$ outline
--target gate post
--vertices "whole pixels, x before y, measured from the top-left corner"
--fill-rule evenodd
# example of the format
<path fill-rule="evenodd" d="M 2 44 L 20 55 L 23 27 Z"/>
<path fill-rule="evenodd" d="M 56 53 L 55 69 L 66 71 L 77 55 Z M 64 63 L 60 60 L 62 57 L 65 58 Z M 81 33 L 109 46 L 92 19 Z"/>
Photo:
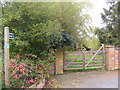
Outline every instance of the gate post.
<path fill-rule="evenodd" d="M 63 74 L 63 49 L 59 48 L 60 49 L 57 49 L 56 55 L 55 68 L 55 74 Z"/>
<path fill-rule="evenodd" d="M 118 62 L 118 60 L 114 57 L 118 54 L 116 53 L 115 52 L 115 47 L 110 45 L 106 45 L 105 47 L 106 55 L 106 68 L 109 70 L 114 70 L 118 68 L 117 64 Z M 116 54 L 116 55 L 115 56 L 115 54 Z"/>

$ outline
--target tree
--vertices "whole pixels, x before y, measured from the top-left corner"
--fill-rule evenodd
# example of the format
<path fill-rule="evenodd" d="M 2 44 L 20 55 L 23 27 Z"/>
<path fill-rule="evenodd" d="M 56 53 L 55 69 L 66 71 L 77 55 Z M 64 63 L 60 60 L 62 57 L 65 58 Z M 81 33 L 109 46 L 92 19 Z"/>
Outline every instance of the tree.
<path fill-rule="evenodd" d="M 100 38 L 100 42 L 106 44 L 115 45 L 116 46 L 120 46 L 120 41 L 118 40 L 120 25 L 120 9 L 119 11 L 120 7 L 120 1 L 118 2 L 108 2 L 111 3 L 111 7 L 110 5 L 109 9 L 105 9 L 104 7 L 104 13 L 101 14 L 102 20 L 103 18 L 103 22 L 105 26 L 105 27 L 98 30 L 97 31 L 98 37 Z"/>
<path fill-rule="evenodd" d="M 10 27 L 10 32 L 15 33 L 15 39 L 10 41 L 11 45 L 10 51 L 12 52 L 24 54 L 23 53 L 29 54 L 31 53 L 40 56 L 47 55 L 43 53 L 47 51 L 49 46 L 56 47 L 64 46 L 65 44 L 68 45 L 74 45 L 74 43 L 77 43 L 79 32 L 86 32 L 85 31 L 86 22 L 89 22 L 89 19 L 88 14 L 84 13 L 83 14 L 83 10 L 86 6 L 86 4 L 85 2 L 75 3 L 68 2 L 64 3 L 60 2 L 62 3 L 55 2 L 57 3 L 50 2 L 52 3 L 42 3 L 44 2 L 37 3 L 33 2 L 25 3 L 12 2 L 12 3 L 7 2 L 4 6 L 3 9 L 4 18 L 3 19 L 3 26 L 1 27 L 8 26 Z M 83 34 L 87 35 L 86 33 Z"/>

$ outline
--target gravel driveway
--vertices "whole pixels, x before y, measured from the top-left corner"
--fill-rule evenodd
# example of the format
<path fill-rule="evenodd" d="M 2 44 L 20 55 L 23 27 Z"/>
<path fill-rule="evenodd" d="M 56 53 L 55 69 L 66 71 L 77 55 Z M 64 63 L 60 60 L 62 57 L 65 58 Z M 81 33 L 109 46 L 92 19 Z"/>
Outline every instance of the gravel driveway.
<path fill-rule="evenodd" d="M 63 88 L 118 88 L 118 72 L 117 70 L 115 71 L 92 71 L 72 73 L 67 73 L 60 75 L 56 75 L 51 77 L 51 80 L 56 82 L 57 86 L 59 86 Z"/>

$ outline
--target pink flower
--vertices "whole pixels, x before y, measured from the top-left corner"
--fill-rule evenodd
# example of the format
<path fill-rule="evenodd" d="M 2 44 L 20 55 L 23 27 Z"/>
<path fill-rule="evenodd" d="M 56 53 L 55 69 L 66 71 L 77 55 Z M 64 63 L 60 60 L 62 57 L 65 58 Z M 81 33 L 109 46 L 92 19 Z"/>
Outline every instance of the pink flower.
<path fill-rule="evenodd" d="M 30 84 L 30 81 L 26 81 L 26 83 Z"/>
<path fill-rule="evenodd" d="M 18 75 L 16 75 L 12 78 L 18 78 Z"/>
<path fill-rule="evenodd" d="M 32 79 L 29 81 L 33 83 L 34 82 Z"/>
<path fill-rule="evenodd" d="M 34 78 L 37 79 L 38 79 L 38 77 Z"/>
<path fill-rule="evenodd" d="M 33 72 L 31 70 L 28 72 Z"/>
<path fill-rule="evenodd" d="M 25 74 L 25 68 L 19 70 L 23 73 L 21 74 Z"/>
<path fill-rule="evenodd" d="M 12 59 L 11 58 L 10 62 L 15 63 L 16 61 Z"/>
<path fill-rule="evenodd" d="M 51 51 L 51 53 L 56 53 L 53 51 Z"/>
<path fill-rule="evenodd" d="M 22 65 L 25 67 L 27 65 Z"/>
<path fill-rule="evenodd" d="M 22 74 L 24 75 L 25 73 L 23 70 Z"/>
<path fill-rule="evenodd" d="M 50 53 L 56 53 L 54 51 L 48 50 Z"/>
<path fill-rule="evenodd" d="M 5 79 L 3 76 L 2 79 Z"/>
<path fill-rule="evenodd" d="M 38 74 L 39 77 L 43 77 L 43 75 Z"/>
<path fill-rule="evenodd" d="M 24 69 L 20 69 L 21 72 L 24 72 L 26 70 Z"/>
<path fill-rule="evenodd" d="M 41 66 L 44 68 L 45 66 L 46 65 Z"/>
<path fill-rule="evenodd" d="M 47 73 L 50 71 L 45 71 Z"/>
<path fill-rule="evenodd" d="M 14 75 L 12 72 L 11 75 Z"/>
<path fill-rule="evenodd" d="M 36 82 L 36 80 L 33 81 Z"/>
<path fill-rule="evenodd" d="M 44 64 L 39 64 L 42 65 Z"/>
<path fill-rule="evenodd" d="M 27 65 L 19 65 L 20 68 L 22 68 L 26 66 Z"/>
<path fill-rule="evenodd" d="M 10 74 L 13 75 L 17 72 L 15 71 L 14 71 Z"/>
<path fill-rule="evenodd" d="M 33 56 L 36 58 L 37 58 L 37 56 Z"/>
<path fill-rule="evenodd" d="M 22 75 L 19 76 L 22 77 Z"/>
<path fill-rule="evenodd" d="M 25 66 L 21 65 L 19 67 L 21 68 Z"/>
<path fill-rule="evenodd" d="M 19 67 L 15 67 L 15 71 L 18 71 L 19 69 Z"/>
<path fill-rule="evenodd" d="M 8 65 L 11 67 L 15 67 L 18 66 L 11 63 Z"/>

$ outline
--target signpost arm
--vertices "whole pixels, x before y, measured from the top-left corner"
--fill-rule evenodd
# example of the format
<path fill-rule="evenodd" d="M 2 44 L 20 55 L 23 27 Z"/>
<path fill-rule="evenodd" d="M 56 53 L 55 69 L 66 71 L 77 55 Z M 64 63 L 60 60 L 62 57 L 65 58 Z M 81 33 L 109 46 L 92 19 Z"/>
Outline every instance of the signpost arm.
<path fill-rule="evenodd" d="M 5 27 L 4 30 L 4 64 L 5 78 L 5 83 L 8 87 L 9 83 L 9 77 L 8 79 L 9 73 L 8 71 L 9 67 L 9 27 Z"/>

